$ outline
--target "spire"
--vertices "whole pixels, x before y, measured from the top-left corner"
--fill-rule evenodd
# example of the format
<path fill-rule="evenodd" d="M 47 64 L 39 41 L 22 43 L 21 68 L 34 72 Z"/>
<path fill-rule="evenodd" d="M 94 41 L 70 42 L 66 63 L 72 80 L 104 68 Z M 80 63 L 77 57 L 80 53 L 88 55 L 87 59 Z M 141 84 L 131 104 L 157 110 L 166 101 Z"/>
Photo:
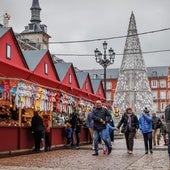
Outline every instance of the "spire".
<path fill-rule="evenodd" d="M 153 100 L 151 90 L 149 84 L 145 65 L 144 60 L 142 54 L 141 48 L 138 35 L 137 34 L 137 30 L 135 18 L 133 11 L 131 14 L 126 41 L 125 44 L 124 52 L 121 67 L 120 69 L 118 81 L 115 94 L 114 104 L 119 108 L 121 112 L 124 112 L 127 107 L 131 107 L 132 108 L 134 112 L 138 113 L 138 114 L 142 112 L 145 107 L 148 107 L 148 109 L 152 109 L 153 105 Z"/>
<path fill-rule="evenodd" d="M 31 9 L 30 7 L 31 13 L 31 20 L 29 20 L 33 23 L 40 23 L 41 21 L 40 17 L 40 13 L 41 9 L 39 5 L 39 0 L 33 0 L 32 5 Z"/>

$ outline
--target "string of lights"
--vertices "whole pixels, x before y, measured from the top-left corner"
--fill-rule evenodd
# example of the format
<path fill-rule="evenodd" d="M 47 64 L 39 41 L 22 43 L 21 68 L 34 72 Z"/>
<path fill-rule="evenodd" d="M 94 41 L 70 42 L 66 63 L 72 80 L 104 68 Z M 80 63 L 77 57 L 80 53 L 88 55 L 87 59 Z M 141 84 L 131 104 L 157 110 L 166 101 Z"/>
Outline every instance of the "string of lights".
<path fill-rule="evenodd" d="M 114 36 L 102 38 L 90 39 L 82 40 L 78 40 L 64 41 L 60 41 L 50 42 L 47 44 L 66 44 L 81 43 L 86 43 L 98 41 L 110 40 L 115 39 L 119 39 L 128 37 L 133 36 L 137 36 L 137 35 L 139 36 L 149 34 L 161 32 L 168 31 L 170 30 L 170 28 L 165 28 L 157 30 L 156 30 L 144 32 L 136 34 L 129 35 L 127 36 L 128 35 L 118 36 Z"/>
<path fill-rule="evenodd" d="M 61 54 L 54 54 L 52 55 L 61 56 L 69 56 L 70 57 L 74 56 L 81 57 L 79 56 L 85 57 L 94 56 L 94 54 L 65 54 L 59 53 Z M 152 54 L 157 53 L 170 52 L 170 49 L 164 49 L 166 50 L 161 50 L 149 51 L 145 51 L 141 53 L 143 54 Z M 116 53 L 116 56 L 122 56 L 125 54 L 122 53 Z M 139 52 L 133 52 L 129 53 L 127 52 L 126 54 L 139 54 Z"/>

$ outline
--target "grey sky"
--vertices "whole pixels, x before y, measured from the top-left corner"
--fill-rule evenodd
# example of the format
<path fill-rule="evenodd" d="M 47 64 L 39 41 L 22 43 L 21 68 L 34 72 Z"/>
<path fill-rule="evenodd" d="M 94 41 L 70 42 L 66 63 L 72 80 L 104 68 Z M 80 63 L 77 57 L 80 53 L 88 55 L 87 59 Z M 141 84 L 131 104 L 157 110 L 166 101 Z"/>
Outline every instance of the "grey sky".
<path fill-rule="evenodd" d="M 61 41 L 78 40 L 102 38 L 114 36 L 126 35 L 128 27 L 131 11 L 133 11 L 135 15 L 137 25 L 138 33 L 166 28 L 170 28 L 170 14 L 169 10 L 170 2 L 169 0 L 39 0 L 41 11 L 41 23 L 48 26 L 48 34 L 52 36 L 51 41 Z M 21 32 L 24 30 L 24 26 L 29 24 L 31 15 L 30 8 L 32 4 L 32 0 L 0 0 L 0 17 L 7 11 L 11 15 L 10 26 L 12 26 L 15 32 Z M 170 30 L 168 31 L 140 36 L 140 40 L 142 51 L 149 51 L 166 49 L 170 49 Z M 96 47 L 102 50 L 102 45 L 103 41 L 97 41 L 97 42 L 73 44 L 56 44 L 50 45 L 50 49 L 51 53 L 89 54 L 93 54 Z M 68 62 L 71 62 L 80 69 L 88 69 L 103 68 L 98 64 L 96 63 L 94 57 L 67 57 L 57 56 Z M 163 53 L 151 54 L 143 55 L 145 60 L 146 66 L 170 65 L 170 52 L 165 52 Z M 123 53 L 125 38 L 121 39 L 108 40 L 108 47 L 112 47 L 116 53 Z M 108 67 L 112 68 L 116 68 L 120 67 L 122 56 L 116 56 L 114 64 Z M 2 17 L 0 20 L 2 23 Z"/>

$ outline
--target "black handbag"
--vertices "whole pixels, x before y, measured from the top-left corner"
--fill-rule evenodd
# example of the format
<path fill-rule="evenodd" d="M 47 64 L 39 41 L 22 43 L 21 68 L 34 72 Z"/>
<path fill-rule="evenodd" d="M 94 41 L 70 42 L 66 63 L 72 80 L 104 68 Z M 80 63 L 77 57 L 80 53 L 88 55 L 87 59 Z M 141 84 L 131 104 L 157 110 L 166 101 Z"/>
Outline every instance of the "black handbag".
<path fill-rule="evenodd" d="M 121 133 L 126 133 L 128 130 L 128 126 L 123 126 L 121 129 Z"/>

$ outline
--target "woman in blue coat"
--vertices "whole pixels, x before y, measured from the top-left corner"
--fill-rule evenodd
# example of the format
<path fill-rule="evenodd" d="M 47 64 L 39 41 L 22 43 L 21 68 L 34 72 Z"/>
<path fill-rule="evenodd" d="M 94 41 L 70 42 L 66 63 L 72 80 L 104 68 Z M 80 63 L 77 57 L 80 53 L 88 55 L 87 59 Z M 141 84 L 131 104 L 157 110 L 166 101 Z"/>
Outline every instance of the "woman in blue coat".
<path fill-rule="evenodd" d="M 139 119 L 139 127 L 143 135 L 145 148 L 145 154 L 148 154 L 149 149 L 151 154 L 152 152 L 153 154 L 152 147 L 152 117 L 149 113 L 149 110 L 146 108 L 145 108 L 142 114 Z"/>

